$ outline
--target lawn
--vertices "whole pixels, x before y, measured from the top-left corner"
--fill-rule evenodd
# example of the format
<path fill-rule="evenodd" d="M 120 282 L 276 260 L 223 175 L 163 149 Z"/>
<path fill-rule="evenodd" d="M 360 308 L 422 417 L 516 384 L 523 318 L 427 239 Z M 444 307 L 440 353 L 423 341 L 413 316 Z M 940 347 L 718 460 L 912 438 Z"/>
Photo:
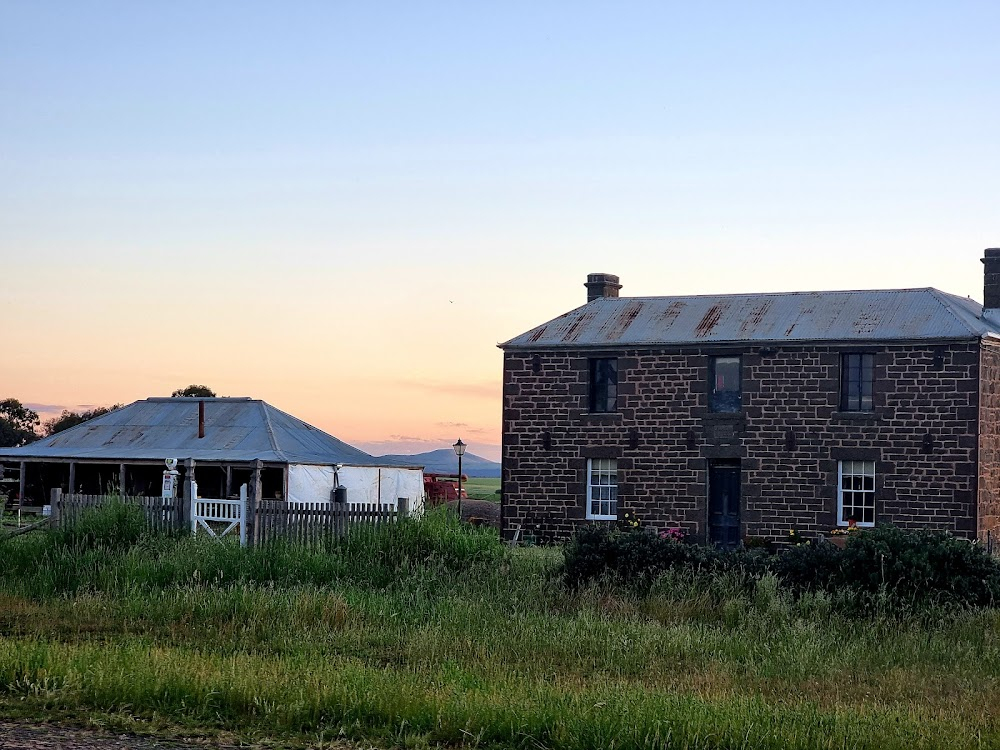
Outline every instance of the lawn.
<path fill-rule="evenodd" d="M 559 583 L 559 550 L 505 548 L 491 531 L 461 527 L 444 513 L 425 520 L 360 532 L 315 551 L 280 546 L 251 550 L 203 539 L 147 537 L 120 518 L 77 535 L 30 535 L 3 543 L 4 572 L 0 587 L 0 716 L 87 720 L 122 729 L 227 736 L 297 746 L 344 737 L 385 747 L 652 748 L 983 748 L 1000 746 L 1000 617 L 992 610 L 851 616 L 838 613 L 827 596 L 790 599 L 766 576 L 749 593 L 723 577 L 708 581 L 680 574 L 665 575 L 641 596 L 606 581 L 573 591 Z"/>
<path fill-rule="evenodd" d="M 500 478 L 489 478 L 471 477 L 463 483 L 463 487 L 470 499 L 485 500 L 498 503 L 500 502 Z"/>

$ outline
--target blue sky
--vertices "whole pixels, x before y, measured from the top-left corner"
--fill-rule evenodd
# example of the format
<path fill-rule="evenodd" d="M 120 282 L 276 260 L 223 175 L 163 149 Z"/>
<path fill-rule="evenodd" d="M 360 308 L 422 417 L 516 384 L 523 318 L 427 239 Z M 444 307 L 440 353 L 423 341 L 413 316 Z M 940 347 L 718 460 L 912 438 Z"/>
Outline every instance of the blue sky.
<path fill-rule="evenodd" d="M 419 437 L 434 448 L 454 441 L 452 424 L 478 429 L 487 456 L 498 443 L 500 356 L 494 345 L 581 303 L 586 272 L 617 272 L 626 295 L 926 286 L 981 297 L 981 249 L 1000 244 L 1000 68 L 998 3 L 378 3 L 0 2 L 0 261 L 21 283 L 7 294 L 0 333 L 19 348 L 0 368 L 6 394 L 40 404 L 123 402 L 203 381 L 233 395 L 260 396 L 365 448 Z M 65 362 L 75 362 L 73 379 L 51 371 Z M 165 338 L 177 354 L 163 359 Z"/>

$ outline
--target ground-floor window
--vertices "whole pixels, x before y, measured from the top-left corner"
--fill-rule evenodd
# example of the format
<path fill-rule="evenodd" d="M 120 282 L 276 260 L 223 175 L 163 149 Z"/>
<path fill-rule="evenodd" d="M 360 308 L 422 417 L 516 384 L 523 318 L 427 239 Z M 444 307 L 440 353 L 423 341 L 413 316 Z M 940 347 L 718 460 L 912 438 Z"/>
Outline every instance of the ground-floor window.
<path fill-rule="evenodd" d="M 838 526 L 849 526 L 852 520 L 859 526 L 873 526 L 875 521 L 875 461 L 839 461 L 838 510 Z"/>
<path fill-rule="evenodd" d="M 587 518 L 598 520 L 617 520 L 617 459 L 588 459 L 587 470 L 588 475 L 587 488 Z"/>

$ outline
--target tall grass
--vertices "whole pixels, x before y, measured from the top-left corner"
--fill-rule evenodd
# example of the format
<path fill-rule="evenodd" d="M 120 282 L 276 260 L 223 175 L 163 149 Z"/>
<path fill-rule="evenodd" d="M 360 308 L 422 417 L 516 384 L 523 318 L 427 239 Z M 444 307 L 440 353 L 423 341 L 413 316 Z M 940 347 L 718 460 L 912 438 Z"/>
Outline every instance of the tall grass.
<path fill-rule="evenodd" d="M 21 540 L 5 548 L 5 568 L 10 574 L 4 584 L 11 593 L 36 598 L 87 590 L 114 592 L 131 589 L 154 589 L 178 585 L 219 586 L 241 581 L 286 586 L 304 584 L 319 586 L 351 581 L 382 588 L 404 575 L 433 579 L 471 567 L 494 566 L 505 552 L 494 532 L 466 527 L 442 509 L 427 514 L 422 520 L 406 519 L 396 524 L 375 527 L 359 525 L 347 536 L 329 536 L 319 548 L 306 548 L 278 541 L 256 548 L 241 549 L 234 541 L 154 535 L 147 532 L 139 509 L 124 504 L 116 503 L 84 513 L 77 525 Z"/>
<path fill-rule="evenodd" d="M 559 585 L 559 555 L 545 549 L 507 550 L 491 532 L 460 526 L 444 514 L 432 514 L 424 521 L 356 531 L 315 551 L 281 545 L 251 550 L 212 540 L 146 536 L 127 548 L 95 532 L 87 543 L 59 534 L 11 540 L 2 551 L 19 574 L 0 577 L 0 709 L 29 708 L 43 717 L 70 709 L 112 717 L 167 718 L 190 727 L 296 740 L 343 736 L 396 746 L 691 748 L 987 747 L 1000 745 L 999 619 L 994 611 L 924 610 L 918 618 L 884 612 L 865 618 L 842 616 L 828 593 L 789 598 L 771 575 L 760 578 L 748 589 L 742 579 L 670 570 L 641 595 L 604 580 L 571 591 Z"/>

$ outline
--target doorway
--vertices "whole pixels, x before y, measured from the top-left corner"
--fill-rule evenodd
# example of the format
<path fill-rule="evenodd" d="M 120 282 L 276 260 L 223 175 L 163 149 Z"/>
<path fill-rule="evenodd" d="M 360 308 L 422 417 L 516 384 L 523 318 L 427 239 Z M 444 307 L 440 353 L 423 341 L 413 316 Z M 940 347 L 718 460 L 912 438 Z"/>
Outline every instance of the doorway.
<path fill-rule="evenodd" d="M 710 462 L 709 467 L 709 520 L 709 542 L 722 549 L 735 549 L 741 541 L 740 529 L 740 510 L 741 500 L 740 496 L 741 474 L 739 461 L 726 461 L 724 462 Z"/>

